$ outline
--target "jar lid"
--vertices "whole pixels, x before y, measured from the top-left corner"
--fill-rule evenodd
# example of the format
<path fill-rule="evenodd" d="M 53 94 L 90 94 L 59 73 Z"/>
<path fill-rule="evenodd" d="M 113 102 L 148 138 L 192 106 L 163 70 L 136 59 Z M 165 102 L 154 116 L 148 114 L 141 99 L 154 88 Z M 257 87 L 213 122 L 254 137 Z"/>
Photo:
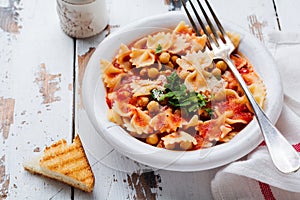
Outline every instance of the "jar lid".
<path fill-rule="evenodd" d="M 97 0 L 61 0 L 67 3 L 74 4 L 74 5 L 78 5 L 90 3 L 95 1 Z"/>

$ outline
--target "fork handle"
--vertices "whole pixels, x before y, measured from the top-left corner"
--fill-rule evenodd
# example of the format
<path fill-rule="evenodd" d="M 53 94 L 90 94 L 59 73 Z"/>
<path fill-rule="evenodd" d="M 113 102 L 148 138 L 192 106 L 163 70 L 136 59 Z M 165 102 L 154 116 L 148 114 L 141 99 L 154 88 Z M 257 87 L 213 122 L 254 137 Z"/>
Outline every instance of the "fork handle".
<path fill-rule="evenodd" d="M 270 121 L 264 112 L 253 97 L 244 80 L 234 64 L 228 55 L 224 60 L 227 64 L 236 78 L 240 84 L 253 109 L 255 115 L 269 152 L 272 160 L 277 169 L 284 173 L 288 173 L 297 171 L 300 167 L 300 156 L 293 147 L 283 136 L 280 132 Z"/>

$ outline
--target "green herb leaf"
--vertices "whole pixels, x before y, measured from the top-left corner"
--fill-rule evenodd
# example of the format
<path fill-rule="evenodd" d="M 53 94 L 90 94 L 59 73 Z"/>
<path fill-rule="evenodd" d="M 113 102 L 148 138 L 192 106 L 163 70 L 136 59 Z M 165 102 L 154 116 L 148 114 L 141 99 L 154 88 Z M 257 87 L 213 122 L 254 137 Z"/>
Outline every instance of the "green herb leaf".
<path fill-rule="evenodd" d="M 205 110 L 212 119 L 214 117 L 214 113 L 213 109 L 209 108 L 205 108 Z"/>
<path fill-rule="evenodd" d="M 159 43 L 157 47 L 155 50 L 155 54 L 158 54 L 162 52 L 162 50 L 163 50 L 161 45 Z"/>

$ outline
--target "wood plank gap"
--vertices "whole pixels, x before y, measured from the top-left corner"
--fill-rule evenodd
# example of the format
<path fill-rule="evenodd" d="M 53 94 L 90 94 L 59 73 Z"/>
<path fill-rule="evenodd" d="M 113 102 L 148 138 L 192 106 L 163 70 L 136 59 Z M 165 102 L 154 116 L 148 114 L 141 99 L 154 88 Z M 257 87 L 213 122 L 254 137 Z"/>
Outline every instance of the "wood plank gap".
<path fill-rule="evenodd" d="M 272 0 L 275 12 L 277 23 L 279 31 L 281 31 L 281 27 L 279 18 L 277 10 L 277 8 L 275 0 Z"/>
<path fill-rule="evenodd" d="M 72 142 L 74 138 L 76 133 L 76 123 L 75 125 L 76 117 L 76 79 L 76 64 L 77 54 L 76 56 L 77 50 L 76 40 L 77 39 L 73 38 L 73 91 L 72 108 Z M 74 200 L 74 187 L 71 187 L 71 200 Z"/>
<path fill-rule="evenodd" d="M 74 187 L 71 187 L 71 200 L 74 200 Z"/>
<path fill-rule="evenodd" d="M 75 122 L 76 120 L 76 80 L 77 82 L 76 75 L 76 61 L 77 57 L 76 53 L 77 53 L 76 47 L 77 49 L 76 40 L 74 37 L 73 42 L 73 91 L 72 108 L 72 141 L 74 138 L 76 133 L 76 126 Z"/>

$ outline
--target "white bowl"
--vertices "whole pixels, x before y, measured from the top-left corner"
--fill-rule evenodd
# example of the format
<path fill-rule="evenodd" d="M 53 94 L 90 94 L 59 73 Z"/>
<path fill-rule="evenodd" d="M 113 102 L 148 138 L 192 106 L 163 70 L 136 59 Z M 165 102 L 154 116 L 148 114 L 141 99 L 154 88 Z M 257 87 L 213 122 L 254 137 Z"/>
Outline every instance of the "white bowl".
<path fill-rule="evenodd" d="M 128 134 L 124 129 L 108 120 L 107 115 L 108 107 L 105 100 L 105 91 L 101 76 L 99 63 L 100 59 L 112 60 L 116 53 L 121 43 L 129 44 L 140 37 L 167 28 L 173 28 L 182 20 L 189 22 L 183 12 L 173 12 L 142 19 L 120 29 L 109 36 L 100 43 L 90 60 L 86 69 L 83 81 L 83 100 L 87 114 L 93 125 L 99 134 L 120 153 L 132 159 L 155 168 L 178 171 L 199 171 L 218 167 L 227 164 L 240 158 L 246 155 L 261 143 L 263 139 L 257 123 L 255 119 L 249 124 L 237 135 L 228 143 L 217 145 L 210 148 L 184 152 L 168 150 L 151 146 L 136 139 Z M 239 49 L 250 61 L 253 65 L 256 71 L 264 81 L 267 89 L 267 94 L 264 108 L 267 115 L 272 122 L 276 122 L 280 114 L 283 102 L 283 96 L 280 78 L 276 65 L 272 57 L 262 44 L 257 39 L 241 28 L 230 23 L 223 22 L 226 30 L 239 33 L 242 39 Z"/>

